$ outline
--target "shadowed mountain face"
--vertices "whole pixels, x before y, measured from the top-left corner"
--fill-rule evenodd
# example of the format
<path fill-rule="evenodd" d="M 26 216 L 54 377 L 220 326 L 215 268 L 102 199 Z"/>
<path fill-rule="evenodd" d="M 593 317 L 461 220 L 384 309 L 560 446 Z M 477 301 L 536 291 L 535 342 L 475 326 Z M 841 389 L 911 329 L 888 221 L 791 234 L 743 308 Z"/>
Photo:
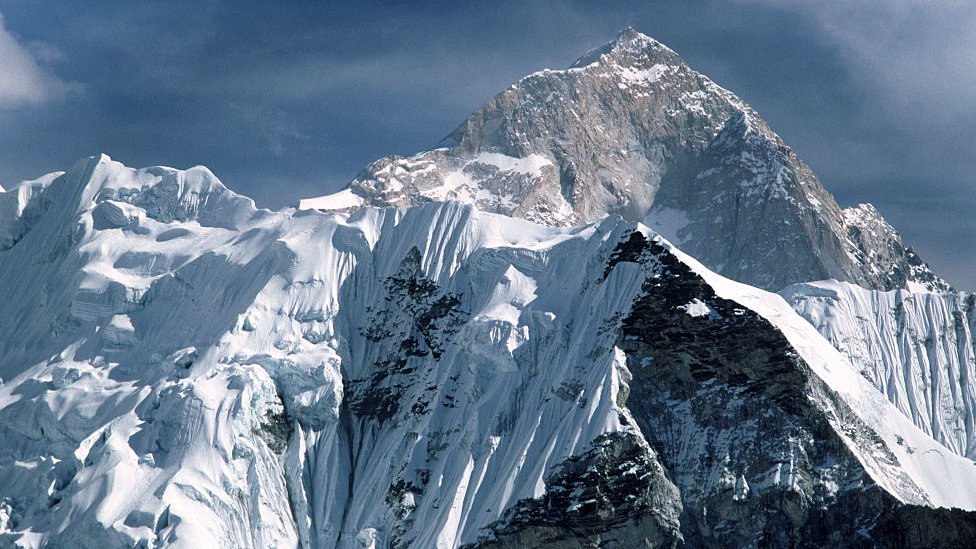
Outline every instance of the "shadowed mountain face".
<path fill-rule="evenodd" d="M 592 221 L 610 213 L 645 222 L 715 271 L 737 280 L 774 291 L 797 282 L 833 278 L 877 289 L 904 287 L 911 279 L 943 289 L 948 285 L 930 273 L 880 216 L 857 216 L 862 209 L 842 210 L 809 169 L 746 103 L 689 67 L 672 49 L 629 28 L 605 47 L 590 52 L 566 70 L 544 70 L 525 77 L 478 109 L 444 143 L 448 146 L 408 158 L 388 157 L 373 163 L 350 184 L 351 191 L 373 205 L 404 205 L 449 199 L 472 203 L 484 210 L 524 218 L 547 225 L 571 225 Z M 868 234 L 893 234 L 883 242 L 865 241 Z"/>

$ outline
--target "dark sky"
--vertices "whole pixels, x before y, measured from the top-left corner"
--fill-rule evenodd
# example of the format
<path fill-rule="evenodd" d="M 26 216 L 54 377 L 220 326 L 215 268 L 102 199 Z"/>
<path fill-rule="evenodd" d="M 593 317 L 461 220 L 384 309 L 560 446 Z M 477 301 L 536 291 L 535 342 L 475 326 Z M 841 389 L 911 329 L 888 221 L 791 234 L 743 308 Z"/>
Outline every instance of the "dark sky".
<path fill-rule="evenodd" d="M 670 45 L 694 67 L 749 101 L 814 169 L 843 205 L 872 201 L 938 271 L 960 288 L 976 289 L 976 27 L 976 3 L 968 1 L 842 0 L 619 1 L 313 2 L 175 2 L 0 0 L 0 183 L 7 184 L 71 166 L 79 158 L 103 151 L 128 165 L 209 166 L 231 188 L 255 198 L 259 205 L 275 208 L 337 189 L 372 160 L 391 154 L 409 154 L 432 147 L 477 106 L 524 74 L 543 68 L 561 68 L 629 25 Z"/>

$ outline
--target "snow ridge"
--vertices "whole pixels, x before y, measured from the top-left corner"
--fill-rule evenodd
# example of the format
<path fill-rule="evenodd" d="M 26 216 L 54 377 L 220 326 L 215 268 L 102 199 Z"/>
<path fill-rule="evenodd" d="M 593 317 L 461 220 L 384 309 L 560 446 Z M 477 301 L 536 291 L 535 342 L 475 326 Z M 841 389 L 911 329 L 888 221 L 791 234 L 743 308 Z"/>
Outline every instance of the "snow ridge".
<path fill-rule="evenodd" d="M 892 513 L 897 503 L 976 508 L 976 469 L 910 424 L 780 298 L 717 276 L 638 225 L 615 216 L 578 228 L 556 228 L 482 212 L 452 201 L 402 209 L 363 207 L 353 213 L 323 213 L 312 210 L 263 211 L 227 189 L 206 169 L 127 168 L 98 156 L 61 175 L 2 194 L 16 197 L 15 218 L 21 237 L 1 252 L 0 431 L 6 443 L 0 454 L 0 541 L 30 547 L 62 543 L 91 547 L 134 545 L 354 547 L 373 544 L 453 547 L 466 543 L 537 542 L 530 517 L 545 500 L 565 502 L 564 515 L 582 528 L 562 535 L 598 540 L 628 532 L 673 541 L 700 531 L 678 521 L 683 506 L 718 500 L 753 506 L 782 491 L 826 490 L 828 507 L 878 484 L 887 496 L 878 513 Z M 665 280 L 699 289 L 675 301 L 672 312 L 700 329 L 745 314 L 742 326 L 778 340 L 790 375 L 812 388 L 791 436 L 738 424 L 731 438 L 781 440 L 795 453 L 788 482 L 765 482 L 764 456 L 744 454 L 732 481 L 672 483 L 665 471 L 676 464 L 652 448 L 647 425 L 628 403 L 668 402 L 638 387 L 649 364 L 630 351 L 620 325 L 642 299 L 671 299 Z M 853 484 L 829 489 L 824 472 L 808 469 L 804 414 L 822 415 L 839 438 L 827 451 Z M 608 484 L 583 475 L 579 460 L 602 471 L 632 471 L 636 482 Z M 682 437 L 673 448 L 692 447 L 712 430 L 704 425 L 672 426 Z M 613 491 L 608 508 L 559 493 Z M 541 164 L 484 157 L 501 171 L 533 170 Z M 711 478 L 723 479 L 721 456 L 706 456 Z M 698 485 L 710 486 L 706 494 L 690 496 Z M 603 512 L 617 519 L 593 522 Z"/>
<path fill-rule="evenodd" d="M 851 361 L 861 374 L 892 401 L 904 415 L 950 450 L 971 459 L 976 459 L 976 389 L 972 381 L 976 375 L 976 356 L 974 352 L 974 299 L 971 294 L 947 292 L 893 290 L 889 292 L 867 290 L 851 284 L 834 281 L 820 281 L 791 287 L 781 292 L 794 308 Z"/>

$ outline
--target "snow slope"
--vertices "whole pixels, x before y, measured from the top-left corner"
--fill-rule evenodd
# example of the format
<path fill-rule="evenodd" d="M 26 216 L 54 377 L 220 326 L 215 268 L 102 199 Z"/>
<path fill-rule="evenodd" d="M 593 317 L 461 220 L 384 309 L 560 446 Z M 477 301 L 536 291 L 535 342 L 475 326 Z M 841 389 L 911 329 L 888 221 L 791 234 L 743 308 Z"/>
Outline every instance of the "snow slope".
<path fill-rule="evenodd" d="M 128 169 L 103 157 L 81 163 L 28 205 L 45 211 L 15 219 L 22 235 L 0 262 L 4 281 L 1 413 L 5 440 L 15 441 L 2 451 L 3 500 L 12 518 L 3 527 L 28 545 L 78 539 L 92 546 L 125 545 L 140 539 L 179 545 L 288 546 L 302 540 L 313 546 L 353 545 L 373 534 L 387 540 L 393 533 L 383 530 L 396 512 L 415 521 L 417 543 L 453 546 L 464 534 L 496 518 L 512 501 L 538 493 L 544 472 L 604 432 L 621 430 L 615 398 L 619 366 L 612 352 L 581 363 L 566 358 L 581 352 L 560 336 L 575 306 L 612 312 L 612 303 L 573 302 L 551 293 L 565 291 L 553 281 L 578 278 L 576 256 L 602 244 L 602 240 L 478 214 L 457 204 L 409 211 L 364 209 L 352 217 L 303 212 L 271 214 L 226 190 L 206 170 Z M 424 373 L 373 372 L 375 364 L 393 364 L 403 342 L 392 317 L 402 310 L 381 309 L 399 273 L 408 287 L 404 308 L 441 307 L 458 294 L 464 317 L 463 331 L 453 333 L 454 317 L 428 319 L 407 353 L 407 363 L 424 362 Z M 410 395 L 440 413 L 401 412 L 398 417 L 378 417 L 384 408 L 363 403 L 378 375 L 409 377 Z M 572 378 L 605 395 L 582 407 L 557 398 L 525 415 L 517 411 L 547 394 L 573 364 Z M 438 487 L 418 501 L 386 501 L 395 476 L 409 476 L 436 456 L 423 478 Z M 410 285 L 426 275 L 445 287 L 415 296 Z M 344 398 L 366 419 L 339 417 Z M 432 339 L 444 330 L 459 341 L 446 349 Z M 556 362 L 542 377 L 537 354 Z M 566 248 L 558 262 L 547 257 L 552 247 Z M 423 357 L 444 352 L 434 370 Z M 415 247 L 424 257 L 422 264 L 408 261 Z M 380 340 L 398 336 L 396 347 L 383 346 Z M 509 397 L 515 390 L 533 395 L 524 400 Z M 537 297 L 538 284 L 550 290 Z"/>
<path fill-rule="evenodd" d="M 846 356 L 837 350 L 779 296 L 720 277 L 699 266 L 697 270 L 716 291 L 718 295 L 735 301 L 757 312 L 781 330 L 800 355 L 820 378 L 825 381 L 886 444 L 912 479 L 930 496 L 933 505 L 976 509 L 976 496 L 968 482 L 956 482 L 950 479 L 970 478 L 976 468 L 971 461 L 958 458 L 916 426 L 908 417 L 895 411 L 894 407 L 857 369 Z M 873 468 L 872 464 L 864 462 L 873 477 L 883 483 L 885 472 Z M 697 262 L 675 249 L 674 253 L 694 267 Z M 897 494 L 897 486 L 888 485 L 888 489 Z"/>
<path fill-rule="evenodd" d="M 778 508 L 769 498 L 786 493 L 848 515 L 846 498 L 865 498 L 875 484 L 884 489 L 878 516 L 888 516 L 904 504 L 976 508 L 976 468 L 914 427 L 780 297 L 720 278 L 678 251 L 642 252 L 643 263 L 623 257 L 628 239 L 649 230 L 614 216 L 579 228 L 545 227 L 448 202 L 404 209 L 366 207 L 347 214 L 308 210 L 264 211 L 227 189 L 206 168 L 133 170 L 102 156 L 0 195 L 0 281 L 0 437 L 0 544 L 108 547 L 112 546 L 359 547 L 398 545 L 454 547 L 462 543 L 538 543 L 538 521 L 580 524 L 565 539 L 619 539 L 627 533 L 668 546 L 687 536 L 710 536 L 681 513 L 701 513 L 694 486 L 710 486 L 708 496 L 758 509 Z M 620 324 L 636 304 L 667 294 L 651 288 L 673 256 L 691 268 L 682 280 L 703 280 L 702 293 L 668 310 L 711 332 L 726 304 L 707 291 L 742 305 L 741 329 L 784 340 L 773 351 L 807 391 L 790 413 L 797 430 L 787 436 L 774 424 L 741 423 L 728 432 L 728 441 L 759 437 L 789 444 L 790 458 L 746 453 L 735 492 L 726 498 L 726 483 L 668 476 L 672 447 L 629 408 L 665 402 L 643 388 Z M 691 447 L 711 436 L 712 427 L 673 425 L 678 447 Z M 807 467 L 800 454 L 817 451 L 835 466 L 829 474 Z M 765 464 L 771 459 L 798 481 L 766 481 Z M 719 449 L 701 448 L 711 476 L 721 475 Z M 819 424 L 841 443 L 816 451 Z M 733 530 L 755 528 L 754 521 L 733 521 Z M 849 480 L 837 486 L 828 481 L 835 473 Z"/>
<path fill-rule="evenodd" d="M 791 287 L 780 292 L 804 318 L 847 356 L 851 363 L 903 413 L 922 429 L 955 453 L 976 460 L 976 388 L 973 383 L 976 373 L 976 347 L 974 343 L 974 299 L 970 294 L 939 291 L 917 290 L 871 291 L 851 284 L 834 281 L 820 281 Z"/>

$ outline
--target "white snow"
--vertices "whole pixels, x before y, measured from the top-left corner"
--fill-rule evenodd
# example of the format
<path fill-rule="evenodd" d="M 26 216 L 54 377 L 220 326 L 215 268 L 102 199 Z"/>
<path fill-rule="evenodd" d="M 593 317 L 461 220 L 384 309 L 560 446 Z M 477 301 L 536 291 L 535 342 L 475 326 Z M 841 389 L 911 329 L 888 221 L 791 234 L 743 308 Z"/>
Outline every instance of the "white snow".
<path fill-rule="evenodd" d="M 332 194 L 319 197 L 299 200 L 298 209 L 337 210 L 341 210 L 354 209 L 362 206 L 365 202 L 363 198 L 353 192 L 352 189 L 347 188 Z"/>
<path fill-rule="evenodd" d="M 664 206 L 654 205 L 643 221 L 644 224 L 676 245 L 680 246 L 688 239 L 687 229 L 690 223 L 690 220 L 687 212 Z"/>
<path fill-rule="evenodd" d="M 976 387 L 963 381 L 976 378 L 976 348 L 973 344 L 975 319 L 967 303 L 968 295 L 915 288 L 883 292 L 865 289 L 853 284 L 830 280 L 792 286 L 780 294 L 836 348 L 907 417 L 951 451 L 975 459 L 976 452 Z"/>
<path fill-rule="evenodd" d="M 506 172 L 513 172 L 536 177 L 540 177 L 542 168 L 548 166 L 552 166 L 552 162 L 544 156 L 533 153 L 523 158 L 517 158 L 498 153 L 484 152 L 480 152 L 472 158 L 472 162 L 495 166 L 499 171 Z"/>
<path fill-rule="evenodd" d="M 717 314 L 714 310 L 705 303 L 696 297 L 690 302 L 683 306 L 682 306 L 688 315 L 695 317 L 699 317 L 713 315 Z"/>
<path fill-rule="evenodd" d="M 496 178 L 511 175 L 532 179 L 541 179 L 543 168 L 552 166 L 552 162 L 539 154 L 532 154 L 522 158 L 511 157 L 498 153 L 481 152 L 464 162 L 459 168 L 442 175 L 442 183 L 438 186 L 421 189 L 421 195 L 436 201 L 456 200 L 465 203 L 477 205 L 490 209 L 490 204 L 499 204 L 505 209 L 515 209 L 518 205 L 518 199 L 511 193 L 501 192 L 497 189 L 490 188 L 485 184 L 493 182 Z M 485 175 L 482 170 L 487 167 L 494 169 Z"/>
<path fill-rule="evenodd" d="M 641 85 L 646 86 L 655 83 L 667 72 L 674 69 L 674 67 L 662 64 L 655 64 L 648 68 L 623 67 L 617 68 L 617 72 L 625 85 Z"/>

